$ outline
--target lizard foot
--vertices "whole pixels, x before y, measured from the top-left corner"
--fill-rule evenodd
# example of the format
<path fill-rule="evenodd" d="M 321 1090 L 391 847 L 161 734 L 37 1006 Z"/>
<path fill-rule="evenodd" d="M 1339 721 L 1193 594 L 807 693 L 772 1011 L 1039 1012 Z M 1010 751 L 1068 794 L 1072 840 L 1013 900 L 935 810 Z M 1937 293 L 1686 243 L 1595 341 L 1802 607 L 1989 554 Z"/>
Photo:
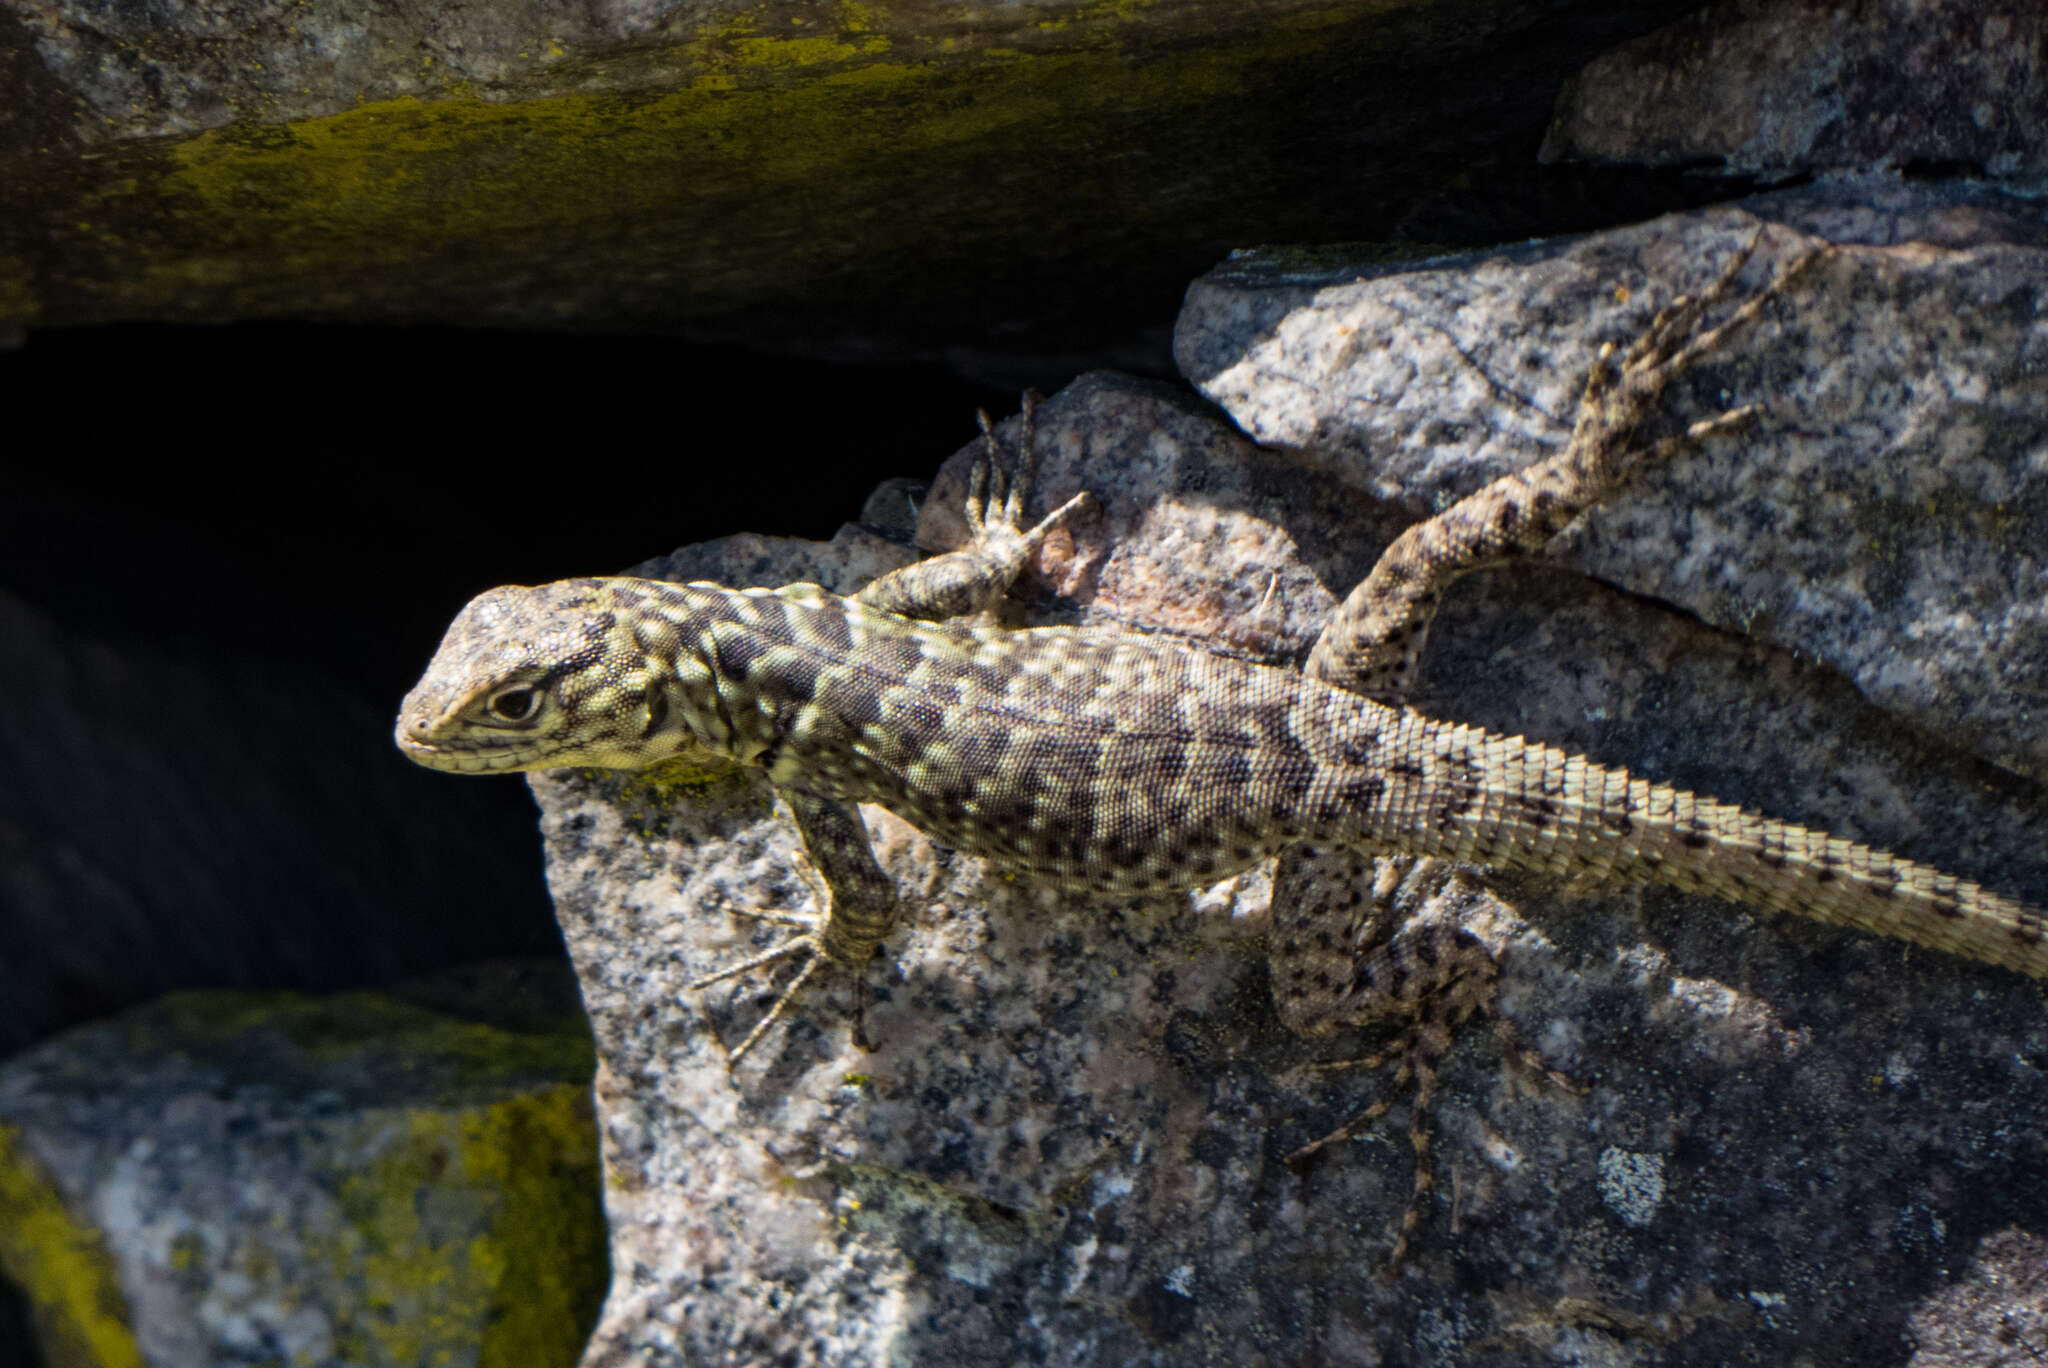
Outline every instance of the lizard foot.
<path fill-rule="evenodd" d="M 1025 526 L 1026 511 L 1032 494 L 1038 459 L 1035 414 L 1041 395 L 1029 389 L 1022 396 L 1021 416 L 1022 432 L 1019 452 L 1014 462 L 1008 461 L 985 409 L 976 411 L 983 438 L 983 451 L 971 470 L 964 514 L 974 538 L 972 552 L 1015 568 L 1010 578 L 1023 569 L 1051 532 L 1080 515 L 1097 510 L 1097 501 L 1088 490 L 1078 493 L 1033 525 Z"/>
<path fill-rule="evenodd" d="M 1040 396 L 1027 390 L 1023 400 L 1021 450 L 1013 460 L 1003 448 L 985 411 L 976 413 L 984 438 L 969 473 L 969 488 L 961 511 L 970 537 L 960 549 L 901 568 L 872 582 L 855 597 L 866 606 L 923 620 L 992 616 L 996 606 L 1024 571 L 1052 531 L 1100 507 L 1093 495 L 1083 490 L 1034 524 L 1026 523 L 1037 463 L 1035 415 Z"/>
<path fill-rule="evenodd" d="M 1706 311 L 1728 294 L 1763 234 L 1760 227 L 1726 264 L 1718 277 L 1696 295 L 1680 295 L 1660 310 L 1615 363 L 1616 344 L 1603 344 L 1590 371 L 1572 446 L 1598 452 L 1618 441 L 1601 442 L 1593 433 L 1603 430 L 1617 437 L 1634 428 L 1650 404 L 1672 380 L 1702 356 L 1721 347 L 1731 335 L 1748 325 L 1800 276 L 1837 250 L 1830 243 L 1810 247 L 1784 266 L 1767 286 L 1744 301 L 1722 322 L 1708 329 L 1700 326 Z M 1632 463 L 1639 465 L 1664 458 L 1675 448 L 1738 425 L 1762 411 L 1763 405 L 1751 404 L 1696 422 L 1684 433 L 1657 443 Z"/>
<path fill-rule="evenodd" d="M 728 1055 L 727 1062 L 730 1069 L 780 1020 L 823 964 L 829 963 L 822 937 L 823 918 L 814 914 L 748 909 L 728 905 L 728 914 L 798 928 L 802 932 L 742 961 L 688 982 L 687 989 L 698 991 L 789 958 L 804 957 L 797 975 L 783 988 L 771 1008 Z M 854 1041 L 864 1049 L 872 1049 L 865 1037 L 866 981 L 864 973 L 858 981 L 853 1028 Z"/>
<path fill-rule="evenodd" d="M 1372 957 L 1405 966 L 1428 966 L 1430 984 L 1403 1007 L 1412 1020 L 1385 1048 L 1365 1058 L 1320 1062 L 1312 1066 L 1321 1071 L 1394 1068 L 1379 1098 L 1332 1131 L 1286 1155 L 1286 1163 L 1297 1166 L 1333 1144 L 1359 1134 L 1386 1115 L 1411 1079 L 1416 1086 L 1409 1135 L 1415 1159 L 1414 1185 L 1383 1273 L 1390 1278 L 1398 1274 L 1405 1260 L 1434 1181 L 1432 1149 L 1435 1093 L 1439 1062 L 1451 1046 L 1456 1030 L 1475 1014 L 1487 1016 L 1510 1061 L 1538 1073 L 1568 1093 L 1581 1094 L 1585 1090 L 1564 1075 L 1549 1068 L 1498 1010 L 1498 965 L 1484 944 L 1462 927 L 1415 926 Z M 1396 967 L 1390 978 L 1417 982 L 1409 968 Z"/>

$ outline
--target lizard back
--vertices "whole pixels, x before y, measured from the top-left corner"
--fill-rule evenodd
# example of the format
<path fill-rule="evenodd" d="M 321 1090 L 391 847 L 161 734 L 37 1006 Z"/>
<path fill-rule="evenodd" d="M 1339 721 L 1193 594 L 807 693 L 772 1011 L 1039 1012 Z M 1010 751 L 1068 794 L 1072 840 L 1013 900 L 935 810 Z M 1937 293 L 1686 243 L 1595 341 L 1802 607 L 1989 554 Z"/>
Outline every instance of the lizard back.
<path fill-rule="evenodd" d="M 809 585 L 745 594 L 749 609 L 711 633 L 728 657 L 744 636 L 762 644 L 757 668 L 772 673 L 777 697 L 804 700 L 765 760 L 777 784 L 828 785 L 836 796 L 882 804 L 943 842 L 1066 887 L 1130 894 L 1197 887 L 1251 867 L 1291 843 L 1319 843 L 1680 887 L 1909 940 L 2048 977 L 2047 921 L 2041 911 L 1925 865 L 1598 764 L 1559 749 L 1397 710 L 1287 670 L 1226 656 L 1180 640 L 1072 628 L 1013 629 L 919 622 L 874 612 Z"/>

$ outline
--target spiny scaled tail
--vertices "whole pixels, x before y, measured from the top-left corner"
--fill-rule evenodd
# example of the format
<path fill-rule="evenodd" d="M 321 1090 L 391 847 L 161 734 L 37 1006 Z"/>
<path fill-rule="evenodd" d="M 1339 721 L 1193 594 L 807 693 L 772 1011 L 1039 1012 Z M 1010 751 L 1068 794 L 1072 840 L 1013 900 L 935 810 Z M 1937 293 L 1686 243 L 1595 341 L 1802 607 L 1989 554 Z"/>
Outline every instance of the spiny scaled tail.
<path fill-rule="evenodd" d="M 1450 784 L 1416 815 L 1426 824 L 1434 812 L 1447 853 L 1481 862 L 1572 873 L 1608 869 L 1621 878 L 1657 882 L 1896 937 L 2040 977 L 2048 976 L 2048 912 L 1898 856 L 1603 767 L 1566 752 L 1469 727 L 1430 724 L 1431 771 Z M 1460 813 L 1460 787 L 1468 794 L 1475 779 L 1480 790 Z"/>

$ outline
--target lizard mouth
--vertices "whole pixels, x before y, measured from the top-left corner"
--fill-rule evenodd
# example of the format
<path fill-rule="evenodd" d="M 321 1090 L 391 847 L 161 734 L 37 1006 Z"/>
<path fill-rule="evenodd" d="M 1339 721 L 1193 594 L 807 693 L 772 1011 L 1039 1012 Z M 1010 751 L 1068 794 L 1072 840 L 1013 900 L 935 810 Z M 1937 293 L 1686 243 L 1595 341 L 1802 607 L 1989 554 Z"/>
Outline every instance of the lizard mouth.
<path fill-rule="evenodd" d="M 532 767 L 533 754 L 513 750 L 493 749 L 488 750 L 448 747 L 418 739 L 401 729 L 397 737 L 398 747 L 407 758 L 426 768 L 449 773 L 482 774 L 509 772 Z"/>

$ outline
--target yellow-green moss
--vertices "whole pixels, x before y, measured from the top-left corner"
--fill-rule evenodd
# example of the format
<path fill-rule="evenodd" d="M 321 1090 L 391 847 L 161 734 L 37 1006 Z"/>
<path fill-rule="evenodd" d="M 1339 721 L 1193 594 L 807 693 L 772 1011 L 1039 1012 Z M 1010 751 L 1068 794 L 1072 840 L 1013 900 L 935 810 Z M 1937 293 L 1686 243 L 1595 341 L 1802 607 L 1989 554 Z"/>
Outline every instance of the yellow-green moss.
<path fill-rule="evenodd" d="M 618 807 L 622 822 L 641 842 L 655 843 L 666 839 L 679 804 L 703 802 L 722 789 L 738 794 L 752 790 L 764 808 L 773 803 L 768 791 L 739 766 L 727 760 L 678 757 L 638 771 L 590 770 L 580 771 L 607 799 Z"/>
<path fill-rule="evenodd" d="M 677 757 L 637 771 L 591 771 L 602 778 L 617 780 L 617 797 L 622 801 L 642 801 L 658 807 L 667 807 L 683 801 L 702 798 L 713 789 L 732 780 L 743 772 L 736 763 L 721 759 L 694 760 L 688 757 Z"/>
<path fill-rule="evenodd" d="M 565 242 L 590 251 L 574 289 L 600 261 L 671 280 L 664 313 L 728 306 L 760 289 L 800 292 L 806 279 L 837 279 L 857 254 L 924 254 L 949 215 L 967 215 L 974 233 L 987 230 L 975 194 L 1000 167 L 1055 166 L 1094 202 L 1119 205 L 1124 229 L 1175 224 L 1186 210 L 1175 194 L 1132 179 L 1147 139 L 1184 140 L 1211 119 L 1231 128 L 1241 118 L 1223 107 L 1331 58 L 1332 44 L 1365 44 L 1384 13 L 1420 8 L 1425 0 L 1370 0 L 1242 21 L 1226 7 L 1167 16 L 1148 0 L 1078 5 L 1000 30 L 969 24 L 939 39 L 922 30 L 924 6 L 898 20 L 889 5 L 760 6 L 669 48 L 539 64 L 527 80 L 550 83 L 521 98 L 516 81 L 489 100 L 455 82 L 431 97 L 394 99 L 288 124 L 245 124 L 123 148 L 43 221 L 71 222 L 78 238 L 56 257 L 85 264 L 68 281 L 68 309 L 119 313 L 360 311 L 371 288 L 406 293 L 407 271 L 456 296 L 499 288 L 504 265 Z M 33 310 L 37 288 L 0 274 L 0 317 Z M 574 80 L 613 87 L 605 93 L 558 93 Z"/>
<path fill-rule="evenodd" d="M 73 1219 L 50 1178 L 23 1146 L 18 1129 L 0 1124 L 0 1271 L 25 1294 L 32 1310 L 45 1363 L 51 1368 L 142 1368 L 143 1361 L 132 1331 L 115 1269 L 98 1231 Z"/>
<path fill-rule="evenodd" d="M 422 1008 L 369 990 L 323 994 L 274 991 L 212 990 L 170 994 L 130 1019 L 138 1053 L 161 1051 L 206 1056 L 223 1063 L 222 1046 L 268 1034 L 280 1037 L 313 1064 L 335 1064 L 354 1071 L 369 1052 L 402 1058 L 410 1069 L 445 1077 L 452 1088 L 475 1084 L 505 1085 L 521 1077 L 586 1080 L 594 1068 L 594 1047 L 581 1018 L 564 1019 L 559 1030 L 541 1032 L 511 1031 Z"/>
<path fill-rule="evenodd" d="M 596 1129 L 588 1088 L 563 1088 L 523 1098 L 464 1121 L 462 1143 L 466 1169 L 479 1180 L 496 1184 L 502 1203 L 487 1248 L 472 1248 L 472 1261 L 487 1260 L 499 1269 L 495 1315 L 485 1333 L 480 1364 L 487 1368 L 574 1362 L 595 1320 L 609 1281 L 607 1232 L 600 1200 Z"/>
<path fill-rule="evenodd" d="M 327 1251 L 337 1285 L 359 1289 L 353 1314 L 337 1313 L 335 1349 L 342 1357 L 401 1364 L 474 1363 L 481 1368 L 546 1368 L 574 1363 L 596 1318 L 608 1280 L 606 1233 L 600 1204 L 596 1133 L 587 1089 L 564 1084 L 487 1107 L 454 1112 L 418 1111 L 402 1117 L 373 1165 L 342 1177 L 337 1198 L 350 1232 Z"/>
<path fill-rule="evenodd" d="M 20 324 L 34 323 L 40 315 L 40 305 L 33 288 L 33 276 L 26 262 L 12 255 L 0 253 L 0 320 Z"/>

